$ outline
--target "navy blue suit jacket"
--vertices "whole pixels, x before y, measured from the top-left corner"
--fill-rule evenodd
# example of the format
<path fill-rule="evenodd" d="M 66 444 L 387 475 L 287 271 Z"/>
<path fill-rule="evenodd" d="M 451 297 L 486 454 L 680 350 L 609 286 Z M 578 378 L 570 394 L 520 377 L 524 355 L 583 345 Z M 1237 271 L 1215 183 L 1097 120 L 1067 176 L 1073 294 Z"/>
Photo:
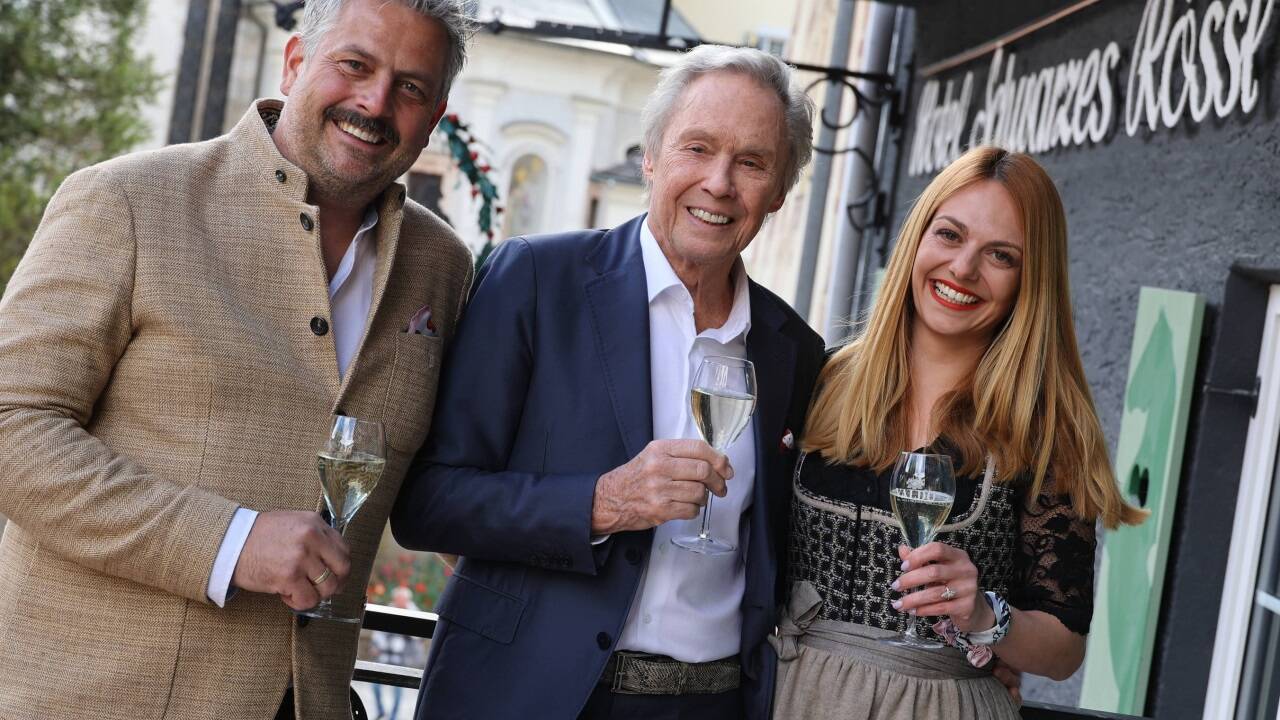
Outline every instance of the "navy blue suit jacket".
<path fill-rule="evenodd" d="M 611 231 L 587 231 L 509 240 L 498 247 L 481 271 L 443 370 L 432 433 L 405 481 L 391 519 L 394 536 L 406 548 L 453 553 L 463 557 L 436 609 L 440 617 L 422 685 L 417 718 L 574 719 L 583 707 L 619 637 L 652 543 L 652 531 L 617 533 L 600 546 L 590 544 L 593 491 L 598 477 L 636 456 L 652 438 L 647 285 L 638 237 L 643 215 Z M 779 601 L 794 454 L 780 443 L 788 429 L 798 437 L 822 357 L 822 340 L 780 299 L 751 282 L 751 322 L 746 352 L 757 368 L 756 490 L 750 508 L 741 651 L 744 701 L 750 718 L 766 719 L 771 699 L 774 659 L 765 639 L 772 630 Z"/>

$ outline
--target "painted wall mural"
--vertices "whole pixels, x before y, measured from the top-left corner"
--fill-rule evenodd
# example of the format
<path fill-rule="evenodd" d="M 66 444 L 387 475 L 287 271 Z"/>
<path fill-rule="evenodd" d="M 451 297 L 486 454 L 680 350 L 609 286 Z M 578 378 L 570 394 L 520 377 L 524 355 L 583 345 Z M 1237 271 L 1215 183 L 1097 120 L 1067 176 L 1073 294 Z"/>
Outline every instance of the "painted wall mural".
<path fill-rule="evenodd" d="M 1144 287 L 1140 292 L 1120 436 L 1114 458 L 1116 475 L 1130 502 L 1149 510 L 1152 515 L 1143 524 L 1107 532 L 1095 596 L 1098 600 L 1089 637 L 1081 705 L 1091 709 L 1139 715 L 1143 712 L 1172 526 L 1205 304 L 1202 295 Z"/>

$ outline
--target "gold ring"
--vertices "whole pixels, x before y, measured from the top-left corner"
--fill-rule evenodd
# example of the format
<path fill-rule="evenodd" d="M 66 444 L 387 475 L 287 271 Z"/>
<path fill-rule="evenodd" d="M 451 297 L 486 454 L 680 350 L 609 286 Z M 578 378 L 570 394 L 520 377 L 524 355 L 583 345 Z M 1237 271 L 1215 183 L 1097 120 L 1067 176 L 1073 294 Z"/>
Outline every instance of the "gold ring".
<path fill-rule="evenodd" d="M 324 571 L 318 576 L 310 580 L 312 584 L 317 586 L 321 584 L 331 576 L 331 571 L 327 566 Z"/>
<path fill-rule="evenodd" d="M 957 593 L 948 586 L 944 584 L 944 590 L 940 597 L 944 600 L 951 600 L 956 597 Z"/>

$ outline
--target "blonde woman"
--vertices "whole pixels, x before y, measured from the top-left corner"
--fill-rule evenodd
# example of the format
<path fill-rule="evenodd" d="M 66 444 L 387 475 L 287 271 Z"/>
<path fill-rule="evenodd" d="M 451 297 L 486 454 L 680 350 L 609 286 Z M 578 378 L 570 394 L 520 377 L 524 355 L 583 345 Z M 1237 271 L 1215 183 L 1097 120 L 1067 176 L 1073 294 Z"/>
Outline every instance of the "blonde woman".
<path fill-rule="evenodd" d="M 919 198 L 904 225 L 865 331 L 831 358 L 819 380 L 796 473 L 789 555 L 790 598 L 775 643 L 780 659 L 774 711 L 776 718 L 1017 719 L 1016 703 L 990 672 L 996 657 L 1028 672 L 1063 680 L 1081 665 L 1091 616 L 1096 520 L 1109 527 L 1140 522 L 1144 513 L 1126 504 L 1116 485 L 1078 352 L 1069 298 L 1065 215 L 1054 185 L 1040 166 L 1027 156 L 985 146 L 969 151 L 940 173 Z M 909 552 L 889 511 L 890 472 L 900 451 L 920 449 L 951 456 L 958 487 L 950 517 L 935 541 Z M 926 618 L 924 636 L 950 644 L 934 651 L 880 644 L 916 615 Z"/>

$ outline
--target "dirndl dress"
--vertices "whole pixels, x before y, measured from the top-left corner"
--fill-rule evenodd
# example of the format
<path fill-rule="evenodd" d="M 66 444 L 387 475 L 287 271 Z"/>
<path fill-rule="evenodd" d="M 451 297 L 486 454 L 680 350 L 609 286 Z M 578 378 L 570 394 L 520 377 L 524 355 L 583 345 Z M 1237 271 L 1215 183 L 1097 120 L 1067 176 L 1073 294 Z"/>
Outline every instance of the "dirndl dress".
<path fill-rule="evenodd" d="M 826 463 L 818 456 L 802 455 L 797 463 L 788 550 L 788 599 L 771 642 L 779 657 L 773 709 L 774 720 L 1019 720 L 1018 709 L 1004 686 L 991 674 L 991 667 L 972 667 L 961 650 L 950 646 L 934 650 L 897 647 L 877 642 L 904 629 L 909 617 L 891 608 L 896 594 L 888 585 L 902 573 L 896 549 L 903 539 L 889 508 L 890 473 Z M 985 472 L 972 477 L 957 477 L 957 494 L 950 519 L 935 539 L 965 550 L 979 571 L 980 587 L 1000 593 L 1016 607 L 1050 612 L 1076 633 L 1087 634 L 1092 611 L 1094 524 L 1076 519 L 1067 497 L 1056 495 L 1048 478 L 1036 498 L 1029 500 L 1025 482 L 996 483 L 994 463 L 988 458 Z M 922 618 L 916 629 L 924 639 L 943 640 L 930 626 L 942 618 Z M 962 458 L 942 440 L 935 447 L 952 455 L 955 468 L 963 467 Z"/>

